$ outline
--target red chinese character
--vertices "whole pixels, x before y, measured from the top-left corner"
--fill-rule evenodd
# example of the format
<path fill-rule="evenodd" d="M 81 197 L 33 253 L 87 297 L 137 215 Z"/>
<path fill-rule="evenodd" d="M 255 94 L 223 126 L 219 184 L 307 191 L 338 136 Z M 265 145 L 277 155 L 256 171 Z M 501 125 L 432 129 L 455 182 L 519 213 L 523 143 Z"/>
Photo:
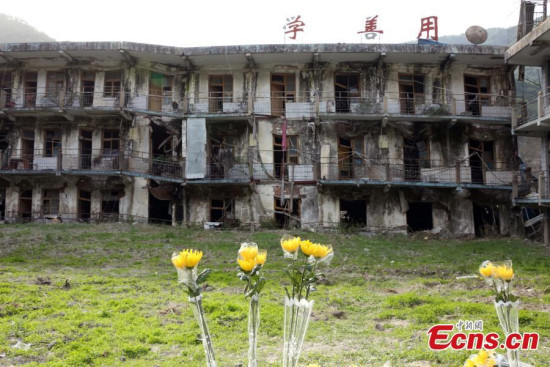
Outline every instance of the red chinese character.
<path fill-rule="evenodd" d="M 359 34 L 362 33 L 371 33 L 373 32 L 383 34 L 383 30 L 378 30 L 377 27 L 377 21 L 378 15 L 377 15 L 373 17 L 367 17 L 366 19 L 365 26 L 365 30 L 363 31 L 358 32 Z"/>
<path fill-rule="evenodd" d="M 286 20 L 290 22 L 283 28 L 286 29 L 288 25 L 289 30 L 284 33 L 286 34 L 291 33 L 293 34 L 288 37 L 291 39 L 296 39 L 297 32 L 303 32 L 304 30 L 302 27 L 306 26 L 304 22 L 300 20 L 300 15 L 296 16 L 298 17 L 293 17 L 289 19 Z"/>
<path fill-rule="evenodd" d="M 429 16 L 431 17 L 422 18 L 421 21 L 421 29 L 417 37 L 418 39 L 421 38 L 422 33 L 426 31 L 426 35 L 425 39 L 429 39 L 430 38 L 436 41 L 438 41 L 438 18 L 435 16 Z M 434 31 L 435 35 L 430 37 L 430 31 Z"/>

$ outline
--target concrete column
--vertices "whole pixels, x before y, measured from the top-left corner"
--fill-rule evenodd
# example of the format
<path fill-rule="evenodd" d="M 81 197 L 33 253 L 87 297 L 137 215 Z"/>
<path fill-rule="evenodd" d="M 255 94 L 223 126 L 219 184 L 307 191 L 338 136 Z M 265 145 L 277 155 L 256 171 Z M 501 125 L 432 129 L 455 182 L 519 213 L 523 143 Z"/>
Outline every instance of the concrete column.
<path fill-rule="evenodd" d="M 543 219 L 543 235 L 544 243 L 547 247 L 548 246 L 550 245 L 550 209 L 545 208 L 543 211 L 544 216 Z"/>

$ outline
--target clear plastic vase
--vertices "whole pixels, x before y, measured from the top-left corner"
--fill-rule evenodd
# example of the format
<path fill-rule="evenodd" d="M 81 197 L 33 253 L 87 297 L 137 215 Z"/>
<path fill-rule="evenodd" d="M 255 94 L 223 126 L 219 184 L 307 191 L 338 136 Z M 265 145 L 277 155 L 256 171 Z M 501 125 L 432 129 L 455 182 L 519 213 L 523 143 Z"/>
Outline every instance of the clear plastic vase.
<path fill-rule="evenodd" d="M 505 302 L 501 301 L 495 302 L 495 307 L 496 311 L 499 321 L 500 325 L 506 336 L 507 336 L 513 333 L 519 333 L 519 322 L 518 318 L 519 304 L 519 300 L 513 302 Z M 507 349 L 507 365 L 510 367 L 520 367 L 521 365 L 519 359 L 519 350 L 517 349 L 513 350 Z"/>
<path fill-rule="evenodd" d="M 256 355 L 257 348 L 258 330 L 260 322 L 259 298 L 259 294 L 254 294 L 250 299 L 249 313 L 248 324 L 249 344 L 248 359 L 248 367 L 257 367 L 257 353 Z"/>
<path fill-rule="evenodd" d="M 304 299 L 299 300 L 296 298 L 289 299 L 285 296 L 284 332 L 283 365 L 283 367 L 293 367 L 297 366 L 312 311 L 314 301 L 308 301 Z"/>
<path fill-rule="evenodd" d="M 202 294 L 197 297 L 189 297 L 189 301 L 195 317 L 200 327 L 203 346 L 205 351 L 206 363 L 207 367 L 217 367 L 216 361 L 211 338 L 206 319 L 204 314 L 204 310 L 202 304 Z"/>

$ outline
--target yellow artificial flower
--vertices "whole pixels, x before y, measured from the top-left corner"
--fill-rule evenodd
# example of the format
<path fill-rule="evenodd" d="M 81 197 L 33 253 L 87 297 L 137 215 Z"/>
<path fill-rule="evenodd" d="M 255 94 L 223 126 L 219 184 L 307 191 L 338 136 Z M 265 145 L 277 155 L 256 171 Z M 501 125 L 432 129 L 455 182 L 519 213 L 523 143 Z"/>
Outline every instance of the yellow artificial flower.
<path fill-rule="evenodd" d="M 243 243 L 238 253 L 239 257 L 240 257 L 246 260 L 250 260 L 255 259 L 258 253 L 258 249 L 257 245 L 253 243 L 249 244 L 247 243 Z"/>
<path fill-rule="evenodd" d="M 486 278 L 492 276 L 494 271 L 495 267 L 490 261 L 486 261 L 480 266 L 479 271 L 482 276 Z"/>
<path fill-rule="evenodd" d="M 495 271 L 495 277 L 499 279 L 501 279 L 505 281 L 510 281 L 514 277 L 514 273 L 513 269 L 511 265 L 503 264 L 505 265 L 500 265 L 496 266 Z"/>
<path fill-rule="evenodd" d="M 474 362 L 470 359 L 467 359 L 465 362 L 463 367 L 475 367 L 475 366 Z"/>
<path fill-rule="evenodd" d="M 257 255 L 256 258 L 256 263 L 262 265 L 264 265 L 266 261 L 267 254 L 267 250 L 260 250 Z"/>
<path fill-rule="evenodd" d="M 199 251 L 191 249 L 186 249 L 177 254 L 172 255 L 172 261 L 175 267 L 181 269 L 186 268 L 191 269 L 195 268 L 200 261 L 203 255 L 202 251 Z"/>
<path fill-rule="evenodd" d="M 322 245 L 318 243 L 312 243 L 311 241 L 307 240 L 306 241 L 302 241 L 300 247 L 305 256 L 313 256 L 316 258 L 323 258 L 332 252 L 332 248 L 330 246 Z"/>
<path fill-rule="evenodd" d="M 250 272 L 251 271 L 255 268 L 256 264 L 256 258 L 250 259 L 248 259 L 238 258 L 237 261 L 241 269 L 246 272 Z"/>
<path fill-rule="evenodd" d="M 290 237 L 284 236 L 281 240 L 281 245 L 283 249 L 284 250 L 289 253 L 295 253 L 298 249 L 300 245 L 302 242 L 300 238 L 301 237 Z"/>

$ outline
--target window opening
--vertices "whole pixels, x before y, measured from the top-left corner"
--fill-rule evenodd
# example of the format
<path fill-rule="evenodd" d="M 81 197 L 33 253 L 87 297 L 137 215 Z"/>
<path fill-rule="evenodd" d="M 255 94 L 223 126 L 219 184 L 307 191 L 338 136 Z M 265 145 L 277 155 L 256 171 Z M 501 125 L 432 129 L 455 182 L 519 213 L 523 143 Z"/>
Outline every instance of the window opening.
<path fill-rule="evenodd" d="M 60 191 L 55 189 L 46 189 L 43 191 L 42 210 L 42 215 L 59 215 L 59 197 Z"/>
<path fill-rule="evenodd" d="M 465 98 L 466 106 L 466 111 L 471 112 L 473 116 L 480 116 L 482 113 L 482 106 L 488 106 L 491 104 L 490 95 L 490 78 L 487 76 L 471 76 L 465 75 L 464 78 Z"/>
<path fill-rule="evenodd" d="M 406 216 L 407 218 L 407 226 L 411 232 L 429 230 L 433 229 L 433 216 L 432 203 L 428 202 L 414 202 L 409 204 L 409 209 Z"/>
<path fill-rule="evenodd" d="M 399 89 L 400 109 L 400 113 L 405 114 L 415 114 L 415 107 L 425 103 L 424 80 L 424 76 L 415 74 L 398 74 Z"/>
<path fill-rule="evenodd" d="M 296 89 L 295 74 L 271 74 L 271 114 L 274 116 L 284 116 L 286 109 L 286 102 L 296 102 Z"/>
<path fill-rule="evenodd" d="M 360 93 L 359 84 L 359 74 L 335 74 L 335 94 L 336 112 L 344 113 L 351 112 L 351 104 L 359 102 Z"/>
<path fill-rule="evenodd" d="M 232 102 L 233 96 L 233 75 L 211 75 L 209 78 L 209 112 L 219 112 L 223 111 L 223 102 Z"/>
<path fill-rule="evenodd" d="M 59 130 L 46 130 L 45 132 L 44 151 L 45 157 L 54 157 L 58 156 L 61 152 L 62 144 L 61 140 L 62 138 L 62 132 Z"/>
<path fill-rule="evenodd" d="M 300 213 L 301 199 L 284 199 L 282 203 L 279 197 L 274 199 L 275 216 L 275 220 L 279 228 L 285 229 L 292 228 L 296 228 L 299 226 L 300 218 Z"/>

